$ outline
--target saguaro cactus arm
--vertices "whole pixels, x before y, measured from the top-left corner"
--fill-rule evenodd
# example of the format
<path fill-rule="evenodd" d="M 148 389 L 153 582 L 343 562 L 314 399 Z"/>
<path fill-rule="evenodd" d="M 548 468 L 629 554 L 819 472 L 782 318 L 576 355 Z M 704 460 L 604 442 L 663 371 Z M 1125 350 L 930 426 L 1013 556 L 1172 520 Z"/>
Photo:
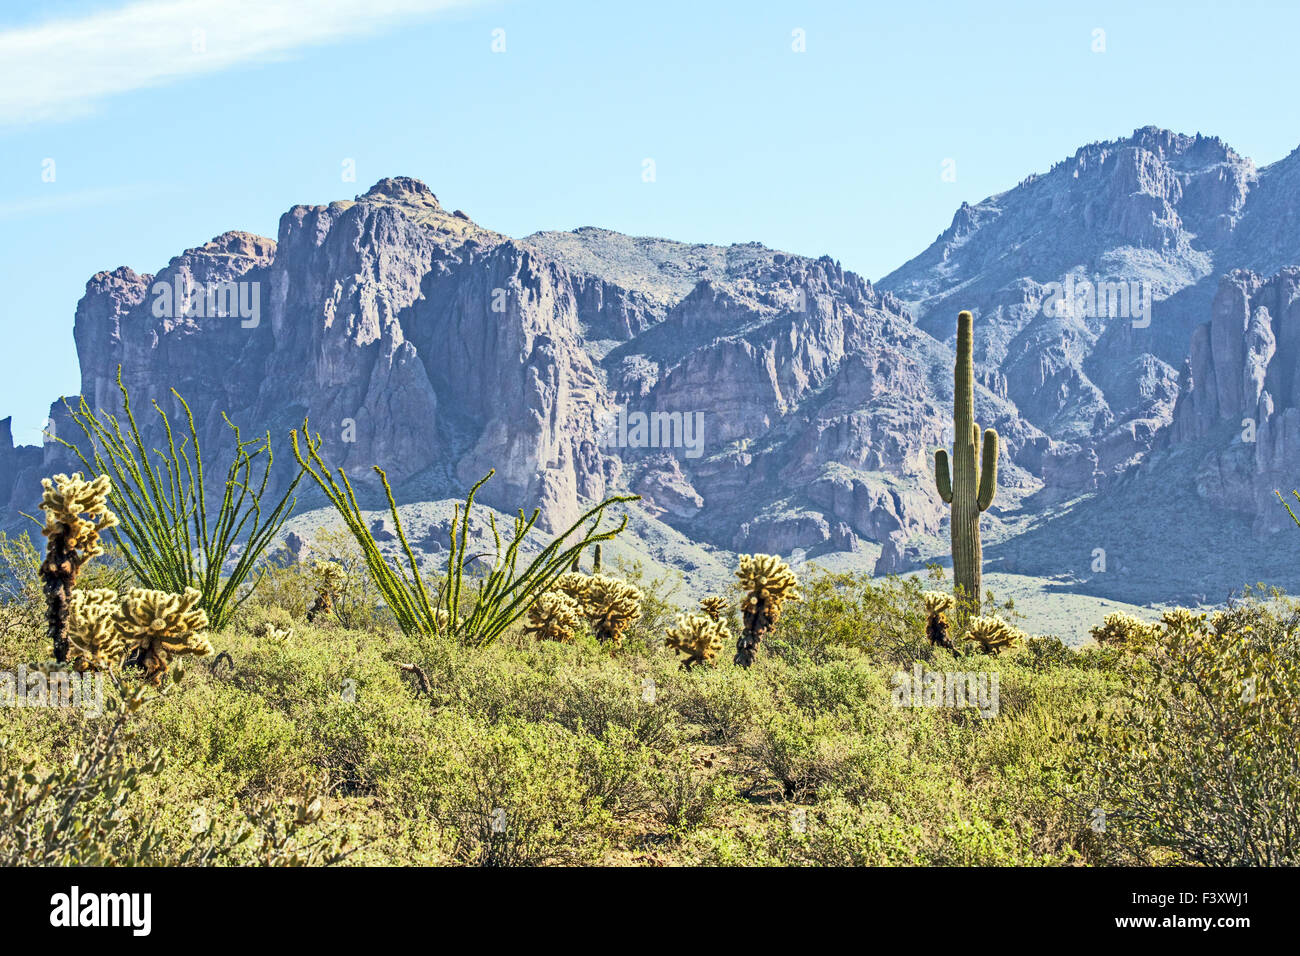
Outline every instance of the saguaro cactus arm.
<path fill-rule="evenodd" d="M 980 512 L 986 511 L 990 506 L 996 493 L 997 471 L 997 463 L 999 447 L 998 435 L 994 429 L 990 428 L 984 431 L 983 445 L 977 503 Z"/>
<path fill-rule="evenodd" d="M 942 500 L 947 504 L 951 504 L 953 496 L 949 458 L 946 449 L 940 448 L 935 450 L 935 476 L 937 489 Z"/>

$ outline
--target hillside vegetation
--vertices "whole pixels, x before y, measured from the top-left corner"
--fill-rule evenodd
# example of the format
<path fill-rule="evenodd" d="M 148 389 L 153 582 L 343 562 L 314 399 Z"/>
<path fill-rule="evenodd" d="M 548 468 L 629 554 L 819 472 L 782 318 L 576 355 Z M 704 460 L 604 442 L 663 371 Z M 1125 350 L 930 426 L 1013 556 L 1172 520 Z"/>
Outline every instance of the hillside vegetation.
<path fill-rule="evenodd" d="M 1296 604 L 1259 594 L 1212 618 L 1176 611 L 1156 626 L 1115 615 L 1097 630 L 1100 643 L 1073 651 L 1051 638 L 1031 638 L 1001 655 L 976 654 L 959 639 L 954 652 L 929 644 L 922 586 L 912 581 L 810 571 L 749 669 L 731 664 L 731 648 L 689 671 L 662 641 L 672 613 L 657 584 L 626 565 L 614 572 L 643 592 L 642 613 L 617 646 L 599 642 L 585 625 L 569 643 L 529 638 L 522 621 L 486 648 L 408 635 L 374 607 L 363 574 L 343 585 L 335 610 L 306 622 L 317 587 L 309 566 L 275 570 L 225 628 L 208 636 L 216 654 L 189 659 L 182 678 L 151 686 L 131 667 L 105 681 L 105 713 L 69 708 L 7 708 L 0 751 L 0 862 L 733 865 L 1295 863 L 1300 820 L 1294 729 L 1300 673 Z M 997 716 L 951 706 L 898 706 L 896 674 L 923 670 L 998 675 Z M 0 669 L 12 671 L 45 655 L 33 579 L 4 603 Z"/>

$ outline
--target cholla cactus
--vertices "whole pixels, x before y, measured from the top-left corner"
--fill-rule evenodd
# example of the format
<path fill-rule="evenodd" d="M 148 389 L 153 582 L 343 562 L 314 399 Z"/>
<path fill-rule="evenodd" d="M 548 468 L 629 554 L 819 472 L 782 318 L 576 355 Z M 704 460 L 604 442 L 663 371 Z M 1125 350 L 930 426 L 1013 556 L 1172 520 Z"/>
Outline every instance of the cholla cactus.
<path fill-rule="evenodd" d="M 731 607 L 726 599 L 718 596 L 710 596 L 701 600 L 700 604 L 702 612 L 711 620 L 717 622 L 724 622 Z"/>
<path fill-rule="evenodd" d="M 714 664 L 719 653 L 730 635 L 725 624 L 704 614 L 678 615 L 673 627 L 666 632 L 664 644 L 684 655 L 683 667 L 688 670 L 700 663 Z"/>
<path fill-rule="evenodd" d="M 588 575 L 575 571 L 570 571 L 559 576 L 552 586 L 552 590 L 568 595 L 581 605 L 585 602 L 591 579 Z"/>
<path fill-rule="evenodd" d="M 306 619 L 310 624 L 318 614 L 327 613 L 332 610 L 346 579 L 344 569 L 332 561 L 318 561 L 313 564 L 311 575 L 317 591 L 317 595 L 312 607 L 307 612 Z"/>
<path fill-rule="evenodd" d="M 582 601 L 583 610 L 599 640 L 617 645 L 621 644 L 623 632 L 641 616 L 640 604 L 644 596 L 639 589 L 615 578 L 597 574 L 589 576 Z"/>
<path fill-rule="evenodd" d="M 47 634 L 51 638 L 55 660 L 65 662 L 68 654 L 68 620 L 72 592 L 78 574 L 84 563 L 102 553 L 99 537 L 102 532 L 116 526 L 120 522 L 107 506 L 112 483 L 107 475 L 102 475 L 89 482 L 84 481 L 80 472 L 70 476 L 61 473 L 42 481 L 44 492 L 39 508 L 45 512 L 44 534 L 47 539 L 46 557 L 39 569 L 46 601 Z"/>
<path fill-rule="evenodd" d="M 102 589 L 74 590 L 71 595 L 68 634 L 70 645 L 70 660 L 77 671 L 94 670 L 98 671 L 111 670 L 121 663 L 124 652 L 124 646 L 113 617 L 121 604 L 114 589 Z"/>
<path fill-rule="evenodd" d="M 982 653 L 989 654 L 999 654 L 1022 643 L 1025 637 L 1024 633 L 1010 625 L 998 615 L 972 617 L 968 623 L 963 639 L 980 644 Z"/>
<path fill-rule="evenodd" d="M 559 591 L 551 591 L 545 593 L 533 603 L 528 612 L 528 622 L 523 632 L 540 640 L 549 640 L 565 643 L 572 643 L 581 624 L 581 609 L 577 601 L 567 594 Z"/>
<path fill-rule="evenodd" d="M 203 595 L 196 588 L 188 588 L 180 595 L 142 588 L 131 588 L 126 595 L 114 619 L 121 636 L 134 661 L 144 668 L 147 677 L 156 682 L 166 670 L 171 655 L 191 654 L 202 656 L 211 653 L 212 647 L 205 634 L 199 633 L 208 626 L 208 614 L 196 606 Z"/>
<path fill-rule="evenodd" d="M 1101 626 L 1091 629 L 1090 635 L 1100 645 L 1126 651 L 1137 651 L 1151 646 L 1158 642 L 1161 634 L 1161 624 L 1148 622 L 1122 612 L 1116 612 L 1106 616 Z M 1166 613 L 1166 621 L 1171 617 Z"/>
<path fill-rule="evenodd" d="M 746 596 L 743 606 L 744 629 L 737 643 L 735 663 L 747 667 L 752 664 L 761 638 L 773 627 L 780 617 L 782 606 L 786 601 L 796 601 L 802 599 L 797 590 L 797 581 L 792 569 L 777 556 L 765 554 L 740 555 L 740 567 L 737 574 Z"/>
<path fill-rule="evenodd" d="M 927 616 L 926 627 L 926 635 L 932 645 L 946 648 L 950 650 L 955 649 L 949 633 L 949 623 L 945 614 L 955 606 L 955 598 L 950 593 L 930 590 L 923 592 L 921 596 Z"/>
<path fill-rule="evenodd" d="M 262 641 L 272 644 L 285 644 L 292 640 L 293 634 L 292 626 L 278 627 L 272 622 L 264 619 L 253 626 L 252 635 Z"/>

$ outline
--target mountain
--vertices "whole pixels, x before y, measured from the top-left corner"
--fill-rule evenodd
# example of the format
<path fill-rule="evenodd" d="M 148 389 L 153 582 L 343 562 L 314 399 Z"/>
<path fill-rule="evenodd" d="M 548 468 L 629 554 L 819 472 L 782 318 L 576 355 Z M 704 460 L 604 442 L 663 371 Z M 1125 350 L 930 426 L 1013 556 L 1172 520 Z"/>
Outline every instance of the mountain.
<path fill-rule="evenodd" d="M 161 438 L 148 401 L 178 415 L 173 386 L 188 400 L 206 445 L 230 441 L 224 413 L 248 432 L 270 431 L 281 456 L 286 434 L 306 417 L 325 440 L 325 457 L 365 487 L 379 463 L 407 502 L 450 498 L 495 467 L 481 500 L 504 511 L 538 505 L 549 528 L 568 525 L 589 502 L 623 489 L 643 495 L 640 512 L 661 542 L 693 541 L 717 550 L 842 555 L 886 573 L 944 555 L 947 513 L 932 486 L 930 451 L 950 439 L 954 317 L 961 307 L 975 311 L 979 420 L 1003 434 L 999 496 L 985 518 L 989 560 L 1000 571 L 1069 577 L 1061 545 L 1113 521 L 1116 535 L 1167 535 L 1167 548 L 1199 548 L 1204 531 L 1177 522 L 1178 497 L 1160 489 L 1195 487 L 1200 506 L 1226 514 L 1215 535 L 1281 527 L 1272 487 L 1290 487 L 1300 455 L 1294 291 L 1299 260 L 1300 151 L 1261 171 L 1218 139 L 1147 128 L 1117 141 L 1094 144 L 1007 192 L 961 208 L 932 246 L 875 285 L 827 257 L 807 258 L 751 243 L 725 247 L 628 236 L 595 227 L 509 238 L 444 207 L 427 185 L 406 177 L 384 179 L 355 200 L 293 207 L 281 217 L 276 240 L 233 231 L 181 254 L 152 276 L 123 267 L 91 277 L 73 320 L 85 398 L 96 407 L 118 408 L 117 366 L 151 442 Z M 39 476 L 71 465 L 62 447 L 15 448 L 0 422 L 0 494 L 10 517 L 30 508 Z M 1123 587 L 1178 592 L 1197 569 L 1176 563 L 1144 571 L 1136 557 Z M 50 416 L 59 437 L 78 435 L 57 401 Z M 1248 416 L 1258 422 L 1253 444 L 1234 437 Z"/>
<path fill-rule="evenodd" d="M 122 268 L 92 277 L 73 322 L 85 397 L 95 407 L 118 408 L 117 367 L 151 442 L 162 438 L 147 403 L 181 414 L 170 387 L 187 398 L 206 446 L 229 441 L 225 415 L 248 430 L 270 429 L 278 441 L 306 415 L 325 439 L 326 458 L 364 483 L 380 463 L 408 501 L 453 495 L 495 467 L 482 501 L 506 510 L 537 504 L 550 528 L 568 525 L 587 503 L 622 487 L 642 494 L 646 511 L 699 540 L 725 548 L 857 550 L 861 544 L 937 533 L 944 512 L 928 481 L 928 448 L 942 438 L 952 355 L 914 325 L 896 300 L 827 258 L 814 260 L 750 245 L 725 248 L 627 237 L 596 228 L 510 239 L 445 210 L 428 187 L 414 179 L 385 179 L 354 201 L 291 208 L 282 218 L 276 241 L 234 231 L 179 255 L 154 276 Z M 986 393 L 986 416 L 1007 435 L 1009 481 L 1033 482 L 1019 463 L 1037 464 L 1046 442 L 1007 402 Z M 15 511 L 29 498 L 38 475 L 71 464 L 61 446 L 50 445 L 38 466 L 25 451 L 27 470 L 9 498 Z M 78 434 L 58 401 L 51 414 L 59 437 Z M 210 305 L 213 290 L 232 289 L 231 301 Z"/>

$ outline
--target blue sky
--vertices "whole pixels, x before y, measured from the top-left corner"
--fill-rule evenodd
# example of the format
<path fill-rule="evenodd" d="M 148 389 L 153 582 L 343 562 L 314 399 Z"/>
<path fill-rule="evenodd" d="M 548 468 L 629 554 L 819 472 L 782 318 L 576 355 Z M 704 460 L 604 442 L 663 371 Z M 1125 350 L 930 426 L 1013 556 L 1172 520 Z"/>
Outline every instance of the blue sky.
<path fill-rule="evenodd" d="M 79 387 L 71 320 L 88 277 L 120 265 L 155 273 L 175 254 L 234 227 L 275 237 L 279 215 L 291 205 L 352 197 L 386 175 L 412 175 L 427 182 L 445 204 L 511 236 L 595 224 L 633 234 L 722 243 L 751 241 L 807 255 L 829 254 L 874 281 L 919 252 L 949 224 L 957 205 L 999 192 L 1093 141 L 1124 136 L 1143 124 L 1216 135 L 1264 166 L 1300 145 L 1293 52 L 1300 10 L 1288 3 L 1095 3 L 633 2 L 350 0 L 157 0 L 0 5 L 0 330 L 0 417 L 13 414 L 16 440 L 35 444 L 50 401 Z M 342 181 L 343 160 L 355 160 L 356 182 Z M 641 179 L 647 157 L 657 164 L 654 183 Z M 504 30 L 505 52 L 493 52 L 494 30 Z M 940 176 L 946 159 L 955 161 L 955 182 Z M 54 159 L 54 182 L 42 181 L 46 159 Z M 1094 52 L 1097 29 L 1104 30 L 1104 52 Z M 803 31 L 805 51 L 794 51 L 796 29 Z"/>

